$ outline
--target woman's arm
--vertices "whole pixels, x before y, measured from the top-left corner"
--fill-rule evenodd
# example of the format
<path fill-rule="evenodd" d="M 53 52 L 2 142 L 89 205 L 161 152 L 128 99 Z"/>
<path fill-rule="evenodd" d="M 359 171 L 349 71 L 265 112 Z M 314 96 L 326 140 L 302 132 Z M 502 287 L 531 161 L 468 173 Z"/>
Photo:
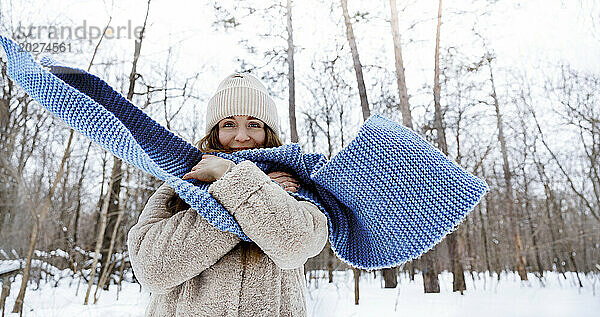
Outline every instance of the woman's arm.
<path fill-rule="evenodd" d="M 254 242 L 282 269 L 290 269 L 302 266 L 308 258 L 315 256 L 323 249 L 328 238 L 327 217 L 313 204 L 306 201 L 298 201 L 282 189 L 278 184 L 274 182 L 251 161 L 243 161 L 235 166 L 227 173 L 209 186 L 209 193 L 227 209 L 234 217 L 246 235 Z"/>
<path fill-rule="evenodd" d="M 195 210 L 190 208 L 172 215 L 167 209 L 167 201 L 175 195 L 174 189 L 165 183 L 150 197 L 137 222 L 129 231 L 127 242 L 132 267 L 140 283 L 153 293 L 164 293 L 199 274 L 204 270 L 215 263 L 232 249 L 241 239 L 232 233 L 220 231 L 199 215 Z"/>

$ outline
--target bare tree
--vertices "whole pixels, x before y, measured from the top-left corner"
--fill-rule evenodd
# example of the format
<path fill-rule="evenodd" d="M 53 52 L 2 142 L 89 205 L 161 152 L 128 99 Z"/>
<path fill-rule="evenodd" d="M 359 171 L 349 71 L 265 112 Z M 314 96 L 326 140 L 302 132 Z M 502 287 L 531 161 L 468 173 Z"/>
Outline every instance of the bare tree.
<path fill-rule="evenodd" d="M 370 116 L 370 110 L 367 95 L 363 74 L 358 51 L 352 26 L 352 23 L 349 16 L 347 6 L 347 0 L 341 0 L 341 5 L 345 23 L 346 31 L 346 36 L 350 47 L 353 60 L 353 64 L 356 76 L 357 82 L 360 98 L 363 115 L 363 120 L 367 120 Z"/>
<path fill-rule="evenodd" d="M 509 165 L 506 141 L 503 130 L 503 126 L 498 97 L 497 97 L 493 73 L 492 64 L 493 57 L 488 54 L 484 58 L 489 69 L 490 81 L 492 89 L 491 95 L 496 113 L 498 132 L 498 137 L 501 148 L 501 152 L 503 160 L 503 167 L 505 186 L 505 207 L 507 210 L 509 221 L 509 229 L 512 233 L 518 272 L 521 280 L 527 280 L 527 274 L 526 270 L 527 264 L 526 259 L 523 253 L 523 249 L 520 232 L 517 226 L 517 217 L 514 208 L 514 198 L 512 186 L 512 175 L 510 165 Z"/>
<path fill-rule="evenodd" d="M 310 133 L 314 138 L 313 144 L 313 149 L 317 150 L 316 138 L 317 134 L 323 134 L 327 146 L 322 150 L 326 151 L 326 155 L 329 159 L 345 146 L 345 132 L 347 125 L 347 117 L 346 107 L 352 100 L 350 84 L 343 78 L 346 73 L 346 65 L 341 62 L 340 52 L 341 48 L 337 47 L 337 55 L 329 57 L 325 60 L 312 62 L 310 70 L 307 76 L 307 80 L 300 82 L 312 97 L 307 102 L 308 108 L 302 112 L 307 121 L 306 124 Z"/>
<path fill-rule="evenodd" d="M 399 104 L 402 114 L 403 124 L 407 127 L 413 129 L 412 118 L 406 84 L 405 77 L 405 71 L 403 62 L 401 42 L 401 38 L 398 26 L 398 15 L 396 3 L 396 0 L 390 0 L 391 19 L 390 20 L 391 27 L 394 46 L 395 64 L 396 73 L 399 98 Z"/>
<path fill-rule="evenodd" d="M 110 189 L 112 186 L 113 178 L 111 177 L 109 181 L 108 188 L 108 192 L 105 194 L 101 210 L 100 222 L 100 226 L 98 230 L 98 233 L 93 260 L 91 267 L 90 274 L 88 277 L 88 286 L 85 297 L 84 301 L 84 305 L 88 304 L 89 295 L 92 287 L 99 260 L 99 255 L 102 244 L 104 234 L 107 222 L 109 203 L 110 205 Z"/>
<path fill-rule="evenodd" d="M 348 12 L 347 5 L 347 0 L 341 0 L 342 11 L 344 18 L 346 29 L 346 34 L 353 59 L 353 64 L 356 76 L 363 116 L 363 120 L 366 121 L 370 116 L 370 111 L 364 79 L 358 51 L 356 44 L 354 33 Z M 353 268 L 355 284 L 355 305 L 359 305 L 359 280 L 360 272 L 357 268 Z"/>
<path fill-rule="evenodd" d="M 29 249 L 27 255 L 26 265 L 23 274 L 22 282 L 19 293 L 15 301 L 12 312 L 15 313 L 20 313 L 22 310 L 26 289 L 28 284 L 32 258 L 41 224 L 43 223 L 51 205 L 51 201 L 59 181 L 62 177 L 64 171 L 64 167 L 70 155 L 71 149 L 71 143 L 73 138 L 74 130 L 70 129 L 68 140 L 59 169 L 48 194 L 45 199 L 45 202 L 38 215 L 33 206 L 31 210 L 34 221 L 32 225 L 32 231 L 30 237 Z M 92 65 L 94 59 L 98 48 L 104 37 L 104 34 L 99 40 L 97 44 L 94 53 L 89 64 Z"/>
<path fill-rule="evenodd" d="M 435 112 L 435 118 L 434 122 L 437 133 L 437 144 L 446 155 L 448 154 L 446 142 L 445 131 L 442 125 L 442 114 L 440 102 L 440 92 L 441 90 L 439 80 L 440 73 L 439 62 L 439 47 L 441 23 L 442 1 L 440 0 L 438 8 L 438 16 L 436 40 L 435 55 L 434 85 L 433 89 Z M 435 249 L 433 249 L 423 256 L 424 260 L 421 262 L 424 266 L 423 271 L 423 281 L 426 294 L 427 293 L 439 293 L 439 287 L 438 274 L 432 257 L 435 257 Z M 451 234 L 450 236 L 446 237 L 452 254 L 453 238 Z"/>
<path fill-rule="evenodd" d="M 122 173 L 122 162 L 119 157 L 113 156 L 113 165 L 107 193 L 102 208 L 100 226 L 97 237 L 99 240 L 96 245 L 94 262 L 99 261 L 98 257 L 101 252 L 104 269 L 104 276 L 112 274 L 109 269 L 111 262 L 112 250 L 114 246 L 114 240 L 122 215 L 122 210 L 120 207 L 120 198 L 119 200 L 121 185 Z M 140 55 L 141 48 L 147 23 L 151 0 L 148 0 L 146 10 L 144 21 L 138 38 L 134 41 L 134 54 L 132 68 L 129 77 L 129 86 L 127 94 L 127 99 L 132 100 L 134 93 L 136 80 L 139 76 L 137 69 L 137 65 Z M 87 305 L 93 281 L 96 271 L 95 263 L 92 267 L 85 298 L 84 305 Z M 106 229 L 113 233 L 111 236 L 105 235 Z M 97 296 L 94 294 L 94 304 L 97 300 Z M 97 283 L 102 284 L 101 279 Z"/>
<path fill-rule="evenodd" d="M 587 189 L 583 186 L 576 186 L 576 181 L 563 165 L 544 137 L 541 127 L 537 124 L 538 131 L 541 137 L 541 141 L 552 157 L 567 180 L 571 189 L 582 201 L 591 215 L 600 222 L 600 170 L 600 115 L 596 110 L 600 96 L 597 92 L 600 85 L 600 80 L 599 76 L 580 74 L 563 66 L 561 70 L 561 80 L 552 91 L 558 94 L 558 100 L 564 110 L 559 113 L 567 124 L 576 128 L 578 133 L 578 140 L 585 154 L 584 159 L 586 166 L 585 177 L 588 181 L 582 184 L 588 183 L 592 188 Z"/>
<path fill-rule="evenodd" d="M 537 266 L 541 278 L 544 273 L 543 267 L 540 256 L 538 239 L 537 236 L 537 232 L 535 228 L 534 220 L 531 215 L 531 199 L 529 196 L 529 185 L 531 181 L 528 177 L 528 173 L 525 169 L 527 159 L 529 150 L 532 146 L 529 142 L 528 133 L 523 113 L 520 120 L 521 122 L 522 131 L 522 135 L 524 148 L 523 147 L 524 161 L 522 165 L 521 163 L 521 168 L 524 188 L 523 191 L 524 198 L 522 199 L 525 203 L 524 210 L 527 217 L 527 221 L 531 237 Z"/>
<path fill-rule="evenodd" d="M 64 166 L 69 157 L 72 138 L 73 136 L 73 130 L 71 130 L 60 166 L 56 176 L 48 194 L 44 200 L 44 204 L 38 214 L 36 206 L 31 205 L 29 206 L 32 213 L 33 222 L 26 262 L 21 283 L 19 294 L 18 294 L 13 307 L 12 313 L 20 313 L 22 310 L 25 294 L 29 278 L 33 256 L 40 228 L 46 217 L 50 208 L 52 198 L 64 171 Z"/>
<path fill-rule="evenodd" d="M 294 49 L 292 19 L 292 0 L 287 0 L 286 8 L 287 14 L 287 28 L 286 28 L 288 36 L 287 43 L 287 51 L 288 77 L 288 83 L 289 115 L 290 132 L 291 138 L 291 142 L 298 143 L 298 136 L 296 120 L 295 101 L 295 86 L 294 63 Z"/>

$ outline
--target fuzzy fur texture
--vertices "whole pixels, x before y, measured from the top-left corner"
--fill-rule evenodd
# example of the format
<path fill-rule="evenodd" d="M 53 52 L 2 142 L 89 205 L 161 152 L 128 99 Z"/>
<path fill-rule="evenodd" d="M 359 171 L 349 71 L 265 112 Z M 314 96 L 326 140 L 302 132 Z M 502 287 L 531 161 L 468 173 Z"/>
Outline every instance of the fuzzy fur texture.
<path fill-rule="evenodd" d="M 192 208 L 171 215 L 167 209 L 167 202 L 176 192 L 166 184 L 161 185 L 149 200 L 141 214 L 137 224 L 128 233 L 128 245 L 132 267 L 140 284 L 152 293 L 146 316 L 306 316 L 305 293 L 306 288 L 303 266 L 307 259 L 316 255 L 324 248 L 328 235 L 327 218 L 316 206 L 309 202 L 296 200 L 250 161 L 245 161 L 238 164 L 209 187 L 209 191 L 234 217 L 244 231 L 261 249 L 254 257 L 247 258 L 247 249 L 252 247 L 232 233 L 220 231 L 205 220 Z"/>

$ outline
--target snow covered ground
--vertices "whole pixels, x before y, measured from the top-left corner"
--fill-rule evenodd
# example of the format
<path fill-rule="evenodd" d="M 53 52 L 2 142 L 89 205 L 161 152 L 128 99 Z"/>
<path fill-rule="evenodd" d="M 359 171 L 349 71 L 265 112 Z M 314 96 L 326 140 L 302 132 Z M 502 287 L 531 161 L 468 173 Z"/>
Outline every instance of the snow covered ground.
<path fill-rule="evenodd" d="M 520 281 L 517 274 L 502 274 L 500 282 L 481 272 L 474 282 L 467 274 L 467 290 L 464 295 L 452 292 L 452 274 L 445 272 L 439 275 L 441 294 L 423 294 L 422 275 L 415 275 L 415 281 L 410 281 L 407 276 L 402 275 L 397 289 L 384 289 L 382 280 L 373 278 L 373 274 L 362 274 L 360 285 L 360 301 L 358 306 L 354 305 L 353 279 L 352 272 L 347 272 L 347 276 L 340 276 L 341 280 L 331 285 L 324 281 L 319 282 L 319 288 L 309 287 L 308 309 L 312 316 L 416 316 L 455 317 L 486 316 L 484 317 L 564 316 L 575 317 L 600 316 L 600 275 L 586 277 L 580 274 L 584 288 L 580 289 L 574 283 L 574 274 L 567 274 L 567 281 L 556 273 L 546 272 L 544 278 L 545 288 L 534 274 L 528 274 L 529 281 L 524 283 Z"/>
<path fill-rule="evenodd" d="M 347 272 L 336 272 L 333 283 L 327 283 L 326 272 L 321 272 L 322 280 L 310 282 L 307 295 L 307 305 L 309 316 L 425 316 L 446 317 L 455 316 L 459 317 L 478 316 L 494 317 L 527 316 L 545 316 L 600 317 L 600 274 L 584 276 L 580 274 L 584 286 L 581 290 L 575 283 L 574 274 L 569 273 L 566 280 L 559 274 L 547 272 L 542 282 L 531 273 L 529 277 L 530 281 L 524 283 L 520 282 L 516 274 L 502 274 L 500 282 L 482 273 L 474 281 L 467 275 L 467 290 L 464 295 L 451 292 L 452 275 L 446 272 L 440 274 L 441 294 L 424 294 L 420 275 L 415 275 L 415 281 L 411 282 L 402 274 L 397 289 L 383 289 L 381 278 L 374 279 L 372 273 L 362 273 L 360 284 L 360 305 L 354 306 L 354 285 L 352 271 Z M 142 316 L 149 297 L 148 292 L 139 290 L 139 284 L 124 283 L 118 299 L 115 286 L 101 295 L 98 304 L 86 306 L 82 305 L 87 285 L 81 284 L 76 297 L 77 281 L 62 279 L 57 287 L 42 283 L 37 291 L 34 283 L 27 292 L 23 316 L 42 316 L 113 317 Z M 11 310 L 20 285 L 20 276 L 12 285 L 11 295 L 7 301 L 7 312 Z M 15 317 L 19 315 L 8 313 L 4 316 Z"/>

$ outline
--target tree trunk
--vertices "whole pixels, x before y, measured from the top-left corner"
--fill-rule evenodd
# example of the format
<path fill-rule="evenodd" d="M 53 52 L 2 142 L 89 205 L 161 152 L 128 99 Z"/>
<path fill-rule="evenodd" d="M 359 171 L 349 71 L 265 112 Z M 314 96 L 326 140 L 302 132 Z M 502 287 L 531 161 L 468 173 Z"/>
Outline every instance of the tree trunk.
<path fill-rule="evenodd" d="M 333 278 L 334 268 L 333 266 L 335 258 L 335 255 L 332 249 L 331 250 L 331 245 L 329 241 L 328 240 L 325 247 L 327 251 L 326 254 L 326 258 L 328 274 L 328 283 L 333 283 Z"/>
<path fill-rule="evenodd" d="M 481 236 L 483 244 L 486 266 L 489 275 L 491 276 L 492 270 L 490 262 L 489 247 L 487 241 L 488 240 L 487 235 L 486 226 L 486 222 L 489 218 L 490 202 L 489 204 L 490 195 L 486 195 L 484 199 L 486 208 L 486 217 L 484 218 L 482 211 L 482 203 L 478 204 L 478 209 L 481 225 Z M 485 179 L 485 170 L 482 164 L 481 166 L 482 172 L 482 178 Z"/>
<path fill-rule="evenodd" d="M 414 281 L 414 277 L 416 273 L 415 274 L 415 269 L 416 263 L 419 261 L 416 259 L 414 259 L 408 262 L 408 267 L 409 277 L 410 281 Z"/>
<path fill-rule="evenodd" d="M 32 220 L 33 222 L 26 262 L 21 283 L 20 290 L 13 307 L 12 313 L 21 313 L 30 272 L 31 264 L 39 230 L 41 225 L 45 219 L 50 208 L 53 196 L 57 186 L 62 177 L 65 164 L 70 155 L 70 148 L 74 132 L 71 128 L 68 140 L 61 162 L 59 169 L 47 196 L 46 197 L 38 216 L 37 209 L 33 206 L 29 206 L 32 214 Z"/>
<path fill-rule="evenodd" d="M 119 199 L 121 187 L 122 169 L 122 162 L 116 155 L 113 159 L 113 166 L 111 176 L 111 181 L 112 185 L 108 193 L 110 202 L 107 217 L 107 227 L 105 232 L 113 232 L 118 231 L 118 220 L 120 209 Z M 137 71 L 137 64 L 139 59 L 149 11 L 150 0 L 147 2 L 147 8 L 144 22 L 141 29 L 139 38 L 134 41 L 134 53 L 131 71 L 129 77 L 129 85 L 127 95 L 127 99 L 131 102 L 133 97 L 135 88 L 135 83 L 138 76 Z M 102 252 L 103 271 L 110 266 L 111 258 L 110 260 L 109 249 L 111 249 L 111 237 L 105 236 L 103 237 Z M 106 290 L 109 288 L 107 283 L 104 288 Z M 109 277 L 113 272 L 108 272 Z"/>
<path fill-rule="evenodd" d="M 589 265 L 587 252 L 586 231 L 584 227 L 585 223 L 586 223 L 585 219 L 585 215 L 583 212 L 579 211 L 578 213 L 581 219 L 580 218 L 579 225 L 579 233 L 581 248 L 583 255 L 583 261 L 584 265 L 583 272 L 586 273 L 590 272 L 591 268 Z"/>
<path fill-rule="evenodd" d="M 287 29 L 288 37 L 287 42 L 288 46 L 287 51 L 288 76 L 289 92 L 289 120 L 290 128 L 291 142 L 296 143 L 298 142 L 298 136 L 296 120 L 295 107 L 295 92 L 294 57 L 293 29 L 292 26 L 292 0 L 287 0 L 287 6 L 286 4 L 287 14 Z"/>
<path fill-rule="evenodd" d="M 505 185 L 505 207 L 508 211 L 509 223 L 509 229 L 512 233 L 516 256 L 517 269 L 521 280 L 527 280 L 527 276 L 526 267 L 527 265 L 525 257 L 523 253 L 523 248 L 519 231 L 518 224 L 514 210 L 514 198 L 512 190 L 512 184 L 511 175 L 506 145 L 506 141 L 504 136 L 501 116 L 499 107 L 499 103 L 496 92 L 491 63 L 492 58 L 488 56 L 487 60 L 490 72 L 490 79 L 492 87 L 492 95 L 496 112 L 498 132 L 498 138 L 500 143 L 503 160 L 503 166 Z"/>
<path fill-rule="evenodd" d="M 93 283 L 98 261 L 98 255 L 101 251 L 104 240 L 104 236 L 106 229 L 109 214 L 109 210 L 118 210 L 119 206 L 118 201 L 120 190 L 120 180 L 122 175 L 120 158 L 114 157 L 113 160 L 113 167 L 106 195 L 102 206 L 102 210 L 100 218 L 100 226 L 97 233 L 97 237 L 94 260 L 91 268 L 91 272 L 88 283 L 88 287 L 84 301 L 84 305 L 88 305 L 89 296 Z M 137 76 L 136 68 L 139 57 L 143 38 L 147 21 L 149 10 L 151 0 L 148 0 L 147 5 L 145 19 L 141 30 L 139 34 L 139 38 L 135 40 L 134 53 L 134 59 L 132 65 L 132 70 L 129 77 L 129 89 L 127 95 L 128 100 L 132 99 L 134 92 L 134 87 Z M 107 267 L 111 261 L 106 253 L 105 264 Z M 116 196 L 115 208 L 111 202 L 111 201 L 115 200 Z M 110 244 L 110 240 L 106 243 Z M 115 196 L 113 198 L 113 192 Z"/>
<path fill-rule="evenodd" d="M 558 213 L 559 219 L 560 220 L 559 224 L 563 233 L 565 236 L 562 240 L 563 240 L 563 248 L 566 252 L 571 263 L 572 267 L 571 266 L 572 271 L 576 274 L 576 279 L 577 277 L 579 287 L 581 288 L 583 287 L 576 262 L 576 261 L 573 255 L 575 251 L 572 246 L 570 239 L 566 235 L 567 235 L 567 231 L 563 215 L 562 214 L 562 209 L 560 205 L 558 209 Z"/>
<path fill-rule="evenodd" d="M 461 244 L 462 246 L 460 232 L 463 228 L 459 228 L 446 237 L 446 241 L 448 246 L 451 263 L 451 269 L 453 273 L 453 292 L 460 292 L 462 295 L 466 288 L 466 284 L 464 276 L 464 268 L 461 259 L 463 254 Z"/>
<path fill-rule="evenodd" d="M 347 6 L 347 0 L 341 0 L 342 9 L 346 28 L 346 35 L 348 40 L 352 55 L 353 59 L 353 64 L 357 80 L 363 115 L 363 120 L 367 120 L 370 116 L 370 110 L 367 97 L 367 94 L 362 71 L 362 66 L 360 62 L 359 55 L 356 44 L 351 21 L 348 13 Z"/>
<path fill-rule="evenodd" d="M 128 251 L 123 250 L 122 253 L 121 261 L 119 271 L 119 279 L 116 297 L 116 300 L 120 299 L 119 298 L 119 294 L 122 288 L 122 281 L 124 277 L 125 260 L 125 256 L 127 252 Z M 127 235 L 124 235 L 126 236 L 122 238 L 125 240 L 127 239 Z"/>
<path fill-rule="evenodd" d="M 440 289 L 439 284 L 438 275 L 434 261 L 437 252 L 434 247 L 426 253 L 420 258 L 420 262 L 422 270 L 424 289 L 424 293 L 440 293 Z"/>
<path fill-rule="evenodd" d="M 11 214 L 11 206 L 3 206 L 3 208 L 0 208 L 0 237 L 2 237 L 2 233 L 5 223 L 5 219 L 13 216 Z M 0 190 L 0 201 L 15 201 L 11 199 L 10 198 L 10 191 L 6 190 L 4 186 L 8 186 L 8 184 L 2 184 Z M 0 170 L 2 169 L 1 167 Z"/>
<path fill-rule="evenodd" d="M 105 234 L 102 238 L 102 246 L 100 250 L 102 256 L 100 260 L 102 270 L 105 271 L 110 265 L 111 260 L 109 252 L 110 252 L 111 237 L 106 233 L 111 233 L 118 229 L 118 215 L 120 212 L 120 203 L 119 199 L 120 195 L 122 172 L 122 161 L 117 157 L 113 155 L 113 163 L 110 182 L 112 186 L 108 188 L 108 192 L 107 192 L 109 203 L 107 215 L 107 224 L 104 232 Z M 103 289 L 108 290 L 108 284 Z M 112 272 L 108 272 L 109 276 Z"/>
<path fill-rule="evenodd" d="M 397 278 L 397 269 L 395 268 L 386 268 L 382 270 L 384 280 L 385 288 L 396 288 L 398 283 Z"/>
<path fill-rule="evenodd" d="M 5 310 L 5 306 L 6 298 L 10 295 L 11 283 L 10 277 L 7 277 L 2 279 L 2 290 L 0 296 L 0 309 L 2 313 L 1 317 L 4 317 Z"/>
<path fill-rule="evenodd" d="M 357 80 L 363 115 L 363 120 L 366 121 L 370 116 L 370 111 L 364 79 L 358 51 L 352 26 L 348 12 L 347 5 L 347 0 L 341 0 L 342 7 L 346 30 L 347 39 L 350 47 L 353 59 L 353 64 Z M 395 288 L 397 284 L 397 271 L 393 268 L 382 269 L 386 288 Z M 407 117 L 410 121 L 410 114 L 405 118 L 403 113 L 404 121 Z M 402 80 L 404 81 L 403 68 L 402 70 Z M 405 85 L 403 90 L 406 90 Z M 406 109 L 410 112 L 409 108 Z M 402 63 L 401 59 L 399 63 Z M 410 126 L 412 129 L 412 124 Z M 394 9 L 395 11 L 395 4 Z"/>
<path fill-rule="evenodd" d="M 98 211 L 95 216 L 95 225 L 93 237 L 97 237 L 100 228 L 102 209 L 103 204 L 105 195 L 104 192 L 105 181 L 107 178 L 108 151 L 104 149 L 103 153 L 102 164 L 102 175 L 98 200 L 95 209 Z M 85 248 L 87 250 L 92 248 L 91 245 Z"/>
<path fill-rule="evenodd" d="M 443 123 L 441 104 L 440 100 L 441 98 L 440 72 L 439 59 L 441 23 L 442 13 L 442 0 L 439 0 L 438 13 L 435 53 L 434 86 L 433 90 L 435 113 L 435 127 L 437 132 L 437 136 L 436 140 L 439 148 L 448 157 L 448 149 L 446 140 L 445 129 Z M 457 232 L 455 231 L 448 235 L 445 240 L 448 246 L 448 250 L 451 263 L 451 267 L 453 274 L 453 291 L 459 291 L 462 293 L 467 288 L 464 279 L 464 270 L 460 260 L 461 258 L 460 250 L 457 246 Z"/>
<path fill-rule="evenodd" d="M 69 161 L 67 161 L 63 178 L 62 185 L 60 190 L 61 194 L 59 209 L 60 211 L 58 221 L 58 228 L 59 241 L 61 241 L 63 245 L 64 250 L 69 250 L 71 246 L 69 240 L 69 218 L 68 214 L 69 210 L 69 206 L 67 204 L 67 185 L 71 168 L 71 165 Z M 67 263 L 62 263 L 61 266 L 65 264 Z"/>
<path fill-rule="evenodd" d="M 351 23 L 347 8 L 347 0 L 341 0 L 341 4 L 346 28 L 346 36 L 350 46 L 353 59 L 353 64 L 357 80 L 363 115 L 363 120 L 367 120 L 370 116 L 370 112 L 364 80 L 362 70 L 362 66 L 360 62 L 359 56 Z M 353 268 L 355 285 L 355 305 L 358 305 L 359 301 L 359 282 L 360 270 Z"/>
<path fill-rule="evenodd" d="M 437 27 L 435 51 L 434 58 L 435 58 L 434 79 L 433 96 L 434 94 L 435 120 L 435 125 L 437 133 L 437 138 L 438 146 L 442 150 L 444 154 L 448 155 L 448 152 L 446 142 L 445 130 L 443 127 L 442 122 L 443 122 L 440 102 L 441 96 L 441 88 L 439 79 L 440 75 L 439 58 L 440 40 L 441 22 L 442 4 L 442 0 L 439 0 L 438 13 Z"/>
<path fill-rule="evenodd" d="M 567 260 L 563 256 L 566 251 L 564 245 L 563 238 L 561 238 L 561 233 L 564 234 L 564 232 L 561 228 L 559 219 L 561 211 L 559 202 L 557 201 L 561 198 L 556 197 L 555 193 L 548 186 L 549 190 L 549 195 L 550 199 L 548 201 L 550 205 L 548 211 L 552 211 L 552 213 L 548 213 L 549 218 L 551 223 L 555 223 L 556 224 L 555 228 L 557 236 L 555 241 L 556 245 L 555 251 L 557 256 L 555 257 L 557 269 L 562 273 L 564 279 L 567 279 L 565 272 L 567 271 L 566 266 Z"/>
<path fill-rule="evenodd" d="M 100 225 L 97 234 L 97 236 L 93 262 L 91 266 L 90 274 L 88 278 L 88 286 L 85 297 L 84 301 L 84 305 L 88 304 L 89 297 L 92 286 L 93 285 L 100 254 L 102 243 L 107 222 L 107 216 L 110 203 L 110 190 L 112 187 L 113 178 L 111 177 L 103 202 L 100 219 Z"/>
<path fill-rule="evenodd" d="M 528 184 L 529 181 L 523 164 L 522 168 L 522 172 L 524 180 L 524 192 L 525 210 L 528 222 L 529 231 L 532 238 L 532 243 L 539 274 L 543 277 L 544 272 L 540 257 L 539 249 L 537 239 L 537 232 L 540 232 L 534 229 L 533 222 L 530 209 L 531 209 L 530 198 L 528 192 L 529 187 Z M 527 156 L 527 152 L 525 152 L 525 157 Z"/>
<path fill-rule="evenodd" d="M 471 219 L 467 218 L 465 221 L 466 228 L 461 232 L 464 236 L 461 234 L 461 238 L 460 240 L 461 244 L 465 246 L 466 248 L 465 252 L 463 253 L 466 257 L 468 265 L 466 265 L 467 269 L 472 276 L 475 265 L 474 260 L 476 256 L 473 254 L 472 245 L 473 240 L 471 236 L 474 230 L 472 227 L 471 220 L 475 221 L 474 220 L 475 214 L 474 212 Z"/>
<path fill-rule="evenodd" d="M 89 152 L 93 141 L 89 141 L 84 160 L 83 159 L 82 167 L 79 180 L 78 179 L 77 193 L 76 198 L 77 196 L 77 204 L 74 217 L 72 228 L 73 236 L 72 240 L 73 246 L 77 246 L 78 240 L 78 234 L 79 221 L 81 209 L 81 187 L 83 186 L 83 182 L 85 173 L 85 168 L 87 161 L 89 157 Z"/>
<path fill-rule="evenodd" d="M 395 64 L 397 83 L 399 95 L 399 105 L 401 110 L 403 121 L 403 125 L 409 128 L 413 129 L 410 107 L 405 79 L 405 70 L 403 65 L 403 61 L 401 45 L 401 38 L 398 25 L 398 15 L 397 11 L 396 0 L 390 0 L 391 18 L 390 22 L 391 26 L 394 46 Z"/>
<path fill-rule="evenodd" d="M 408 96 L 405 78 L 405 70 L 403 64 L 403 60 L 401 44 L 401 38 L 398 25 L 398 17 L 396 0 L 390 0 L 390 21 L 394 46 L 395 64 L 396 75 L 399 97 L 399 104 L 402 115 L 403 125 L 413 130 L 412 116 Z M 383 272 L 384 278 L 387 277 L 385 287 L 395 288 L 397 285 L 397 271 L 395 270 L 384 269 Z M 414 281 L 414 263 L 410 262 L 409 265 L 410 278 Z M 391 283 L 387 284 L 389 280 Z"/>
<path fill-rule="evenodd" d="M 122 219 L 123 213 L 122 202 L 120 201 L 118 202 L 119 208 L 117 217 L 115 225 L 114 225 L 110 239 L 109 248 L 107 254 L 107 259 L 105 260 L 105 264 L 94 294 L 94 304 L 96 304 L 99 297 L 98 293 L 98 289 L 110 284 L 110 277 L 112 270 L 108 268 L 111 268 L 115 266 L 112 260 L 112 255 L 114 247 L 119 226 Z"/>
<path fill-rule="evenodd" d="M 359 284 L 360 270 L 356 268 L 353 268 L 354 280 L 355 305 L 358 305 L 359 303 Z"/>

